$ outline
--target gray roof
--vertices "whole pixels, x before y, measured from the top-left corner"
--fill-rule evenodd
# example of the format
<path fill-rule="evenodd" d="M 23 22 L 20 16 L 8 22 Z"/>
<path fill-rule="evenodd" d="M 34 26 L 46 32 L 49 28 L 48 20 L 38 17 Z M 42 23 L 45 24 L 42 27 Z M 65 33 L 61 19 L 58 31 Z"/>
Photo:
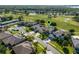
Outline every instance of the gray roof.
<path fill-rule="evenodd" d="M 76 43 L 76 48 L 79 48 L 79 42 L 77 45 Z"/>
<path fill-rule="evenodd" d="M 5 44 L 9 44 L 13 45 L 18 43 L 24 40 L 25 39 L 21 39 L 14 36 L 10 36 L 12 37 L 4 38 L 6 39 L 2 40 Z"/>
<path fill-rule="evenodd" d="M 5 39 L 11 36 L 12 35 L 4 32 L 0 32 L 0 40 Z"/>
<path fill-rule="evenodd" d="M 75 38 L 73 38 L 72 41 L 75 48 L 79 48 L 79 39 Z"/>
<path fill-rule="evenodd" d="M 24 42 L 22 43 L 17 45 L 13 47 L 14 52 L 17 54 L 31 54 L 33 51 L 32 44 L 29 42 Z"/>
<path fill-rule="evenodd" d="M 48 28 L 43 26 L 39 24 L 35 25 L 31 27 L 34 28 L 36 31 L 41 32 L 48 30 Z"/>

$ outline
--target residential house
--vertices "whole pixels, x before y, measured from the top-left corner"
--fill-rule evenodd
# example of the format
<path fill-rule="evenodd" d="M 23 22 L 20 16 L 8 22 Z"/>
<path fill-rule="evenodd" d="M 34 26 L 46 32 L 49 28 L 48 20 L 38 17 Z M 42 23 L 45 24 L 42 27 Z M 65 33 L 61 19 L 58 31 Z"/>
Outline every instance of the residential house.
<path fill-rule="evenodd" d="M 56 37 L 60 38 L 64 38 L 63 34 L 64 35 L 70 34 L 69 33 L 69 32 L 65 30 L 60 30 L 53 32 L 53 35 Z"/>
<path fill-rule="evenodd" d="M 12 46 L 17 44 L 23 41 L 24 39 L 19 38 L 14 36 L 11 36 L 2 40 L 4 44 L 8 45 L 8 44 L 12 45 Z"/>
<path fill-rule="evenodd" d="M 26 41 L 17 45 L 12 48 L 16 54 L 30 54 L 34 53 L 34 48 L 33 50 L 32 43 L 30 42 Z"/>
<path fill-rule="evenodd" d="M 3 32 L 0 32 L 0 41 L 9 37 L 13 35 Z"/>
<path fill-rule="evenodd" d="M 74 47 L 76 51 L 76 53 L 79 53 L 79 36 L 72 36 L 72 42 Z"/>
<path fill-rule="evenodd" d="M 48 28 L 43 26 L 39 24 L 38 24 L 31 27 L 35 29 L 35 32 L 40 32 L 41 33 L 48 30 Z"/>

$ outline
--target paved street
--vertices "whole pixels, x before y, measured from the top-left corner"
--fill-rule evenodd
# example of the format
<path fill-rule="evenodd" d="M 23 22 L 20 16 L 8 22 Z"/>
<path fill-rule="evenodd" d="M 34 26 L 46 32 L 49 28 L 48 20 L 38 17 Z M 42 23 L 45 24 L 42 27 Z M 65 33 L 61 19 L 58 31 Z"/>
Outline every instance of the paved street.
<path fill-rule="evenodd" d="M 55 49 L 55 48 L 48 44 L 44 41 L 43 41 L 39 38 L 37 38 L 35 39 L 45 47 L 47 47 L 47 48 L 48 51 L 52 51 L 52 54 L 60 54 L 60 52 Z"/>

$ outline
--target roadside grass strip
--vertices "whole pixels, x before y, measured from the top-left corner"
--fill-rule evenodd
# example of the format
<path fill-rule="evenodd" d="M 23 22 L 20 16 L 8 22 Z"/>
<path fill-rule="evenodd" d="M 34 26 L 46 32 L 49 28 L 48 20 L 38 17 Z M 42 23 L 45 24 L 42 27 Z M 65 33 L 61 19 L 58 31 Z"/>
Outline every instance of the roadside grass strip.
<path fill-rule="evenodd" d="M 64 54 L 64 52 L 63 52 L 61 47 L 59 45 L 55 46 L 57 45 L 51 42 L 47 43 L 53 47 L 62 54 Z"/>

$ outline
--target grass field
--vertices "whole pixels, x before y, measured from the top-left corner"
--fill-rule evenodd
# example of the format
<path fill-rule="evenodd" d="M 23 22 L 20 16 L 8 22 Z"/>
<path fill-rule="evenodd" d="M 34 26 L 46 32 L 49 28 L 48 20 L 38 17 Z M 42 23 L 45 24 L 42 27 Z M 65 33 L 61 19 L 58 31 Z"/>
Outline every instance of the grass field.
<path fill-rule="evenodd" d="M 9 14 L 4 14 L 5 13 L 1 14 L 2 16 L 13 16 L 14 18 L 18 18 L 19 16 L 23 16 L 23 19 L 24 21 L 34 21 L 38 19 L 45 20 L 46 21 L 46 25 L 48 20 L 50 20 L 51 22 L 56 22 L 57 23 L 57 27 L 58 29 L 65 29 L 65 30 L 74 29 L 75 30 L 75 35 L 79 35 L 79 23 L 77 22 L 72 20 L 74 16 L 59 16 L 55 18 L 53 17 L 51 19 L 48 19 L 48 15 L 46 15 L 45 14 L 43 15 L 43 14 L 39 14 L 39 15 L 37 14 L 37 15 L 28 15 L 27 17 L 25 14 L 12 14 L 12 13 L 9 13 Z M 65 22 L 65 20 L 67 18 L 71 19 Z M 47 25 L 46 26 L 47 26 Z"/>

